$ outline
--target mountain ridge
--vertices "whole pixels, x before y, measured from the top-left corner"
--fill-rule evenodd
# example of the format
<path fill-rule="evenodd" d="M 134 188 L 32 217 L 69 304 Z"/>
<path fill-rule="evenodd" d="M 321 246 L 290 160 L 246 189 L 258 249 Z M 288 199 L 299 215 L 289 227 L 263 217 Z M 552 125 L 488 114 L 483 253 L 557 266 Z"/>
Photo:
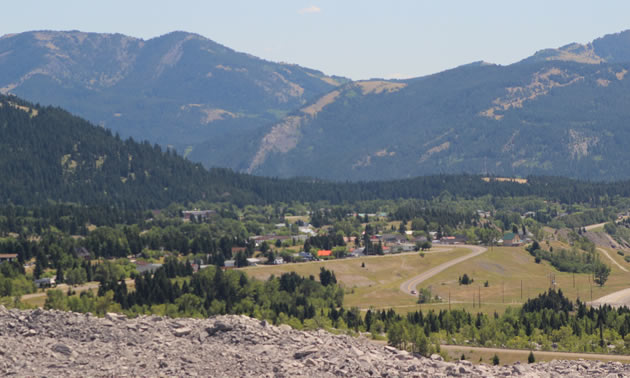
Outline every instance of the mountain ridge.
<path fill-rule="evenodd" d="M 0 39 L 0 88 L 12 92 L 20 92 L 33 101 L 46 103 L 60 97 L 73 113 L 93 115 L 89 119 L 124 135 L 160 143 L 207 167 L 219 166 L 259 175 L 283 177 L 308 176 L 336 180 L 386 180 L 430 174 L 471 173 L 514 176 L 557 175 L 586 179 L 607 180 L 630 177 L 630 167 L 625 164 L 623 142 L 630 139 L 623 121 L 628 115 L 630 56 L 630 30 L 599 38 L 587 44 L 569 44 L 556 49 L 541 50 L 532 56 L 507 66 L 475 62 L 431 75 L 411 79 L 350 81 L 298 66 L 268 62 L 245 53 L 239 53 L 196 34 L 175 31 L 146 41 L 118 34 L 39 32 L 23 33 Z M 101 55 L 108 64 L 91 68 Z M 6 41 L 29 40 L 16 47 Z M 8 64 L 23 59 L 29 64 Z M 72 63 L 83 70 L 69 70 Z M 41 71 L 57 73 L 49 78 Z M 80 43 L 88 47 L 73 50 Z"/>

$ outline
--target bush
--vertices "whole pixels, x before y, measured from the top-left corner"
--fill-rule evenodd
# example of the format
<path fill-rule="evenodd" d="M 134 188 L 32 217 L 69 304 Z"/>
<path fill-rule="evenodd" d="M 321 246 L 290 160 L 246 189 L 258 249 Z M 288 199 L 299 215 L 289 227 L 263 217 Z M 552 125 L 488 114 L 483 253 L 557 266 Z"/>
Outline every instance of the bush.
<path fill-rule="evenodd" d="M 535 362 L 535 358 L 533 352 L 534 351 L 530 351 L 530 354 L 528 356 L 528 363 L 530 363 L 530 364 Z"/>
<path fill-rule="evenodd" d="M 624 259 L 626 262 L 630 262 L 630 256 L 625 256 Z"/>
<path fill-rule="evenodd" d="M 484 283 L 484 287 L 489 287 L 489 282 L 486 280 Z"/>
<path fill-rule="evenodd" d="M 472 284 L 474 280 L 465 273 L 464 275 L 459 277 L 459 284 L 462 285 L 467 285 Z"/>
<path fill-rule="evenodd" d="M 623 251 L 619 250 L 617 252 L 618 255 L 623 256 L 625 255 Z"/>
<path fill-rule="evenodd" d="M 542 259 L 538 256 L 536 256 L 535 259 L 535 263 L 540 264 L 541 260 Z"/>
<path fill-rule="evenodd" d="M 497 354 L 495 354 L 492 359 L 492 364 L 496 366 L 497 365 L 499 365 L 500 361 L 500 360 Z"/>

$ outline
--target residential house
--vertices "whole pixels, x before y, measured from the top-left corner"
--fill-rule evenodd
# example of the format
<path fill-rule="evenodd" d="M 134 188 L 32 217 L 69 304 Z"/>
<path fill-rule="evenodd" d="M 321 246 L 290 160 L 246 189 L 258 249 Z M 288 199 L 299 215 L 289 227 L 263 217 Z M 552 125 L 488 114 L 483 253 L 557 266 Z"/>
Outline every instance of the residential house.
<path fill-rule="evenodd" d="M 503 242 L 503 246 L 516 246 L 520 245 L 521 240 L 518 234 L 517 233 L 509 232 L 510 233 L 505 233 L 502 240 Z"/>
<path fill-rule="evenodd" d="M 76 257 L 84 260 L 88 260 L 91 259 L 91 255 L 89 251 L 84 247 L 78 247 L 80 248 L 75 248 L 74 252 Z"/>
<path fill-rule="evenodd" d="M 199 221 L 208 219 L 211 215 L 215 214 L 215 210 L 201 210 L 196 209 L 192 210 L 182 211 L 183 219 L 188 221 L 192 220 L 196 220 Z"/>
<path fill-rule="evenodd" d="M 397 234 L 384 234 L 381 239 L 383 243 L 390 245 L 393 244 L 399 244 L 408 242 L 408 240 L 405 235 Z"/>
<path fill-rule="evenodd" d="M 257 258 L 247 258 L 246 261 L 247 259 L 248 266 L 256 266 L 261 263 L 261 260 Z"/>
<path fill-rule="evenodd" d="M 224 266 L 223 268 L 227 270 L 228 269 L 234 269 L 236 266 L 235 260 L 225 260 L 224 262 Z"/>
<path fill-rule="evenodd" d="M 274 265 L 281 265 L 285 263 L 283 258 L 282 257 L 278 257 L 274 259 Z"/>
<path fill-rule="evenodd" d="M 41 278 L 34 281 L 35 285 L 39 288 L 51 287 L 56 286 L 56 281 L 55 277 L 48 277 L 46 278 Z"/>
<path fill-rule="evenodd" d="M 0 254 L 0 263 L 2 262 L 9 261 L 9 262 L 13 261 L 17 261 L 17 254 Z"/>
<path fill-rule="evenodd" d="M 440 239 L 440 243 L 443 244 L 448 244 L 452 245 L 457 244 L 465 244 L 467 240 L 466 236 L 464 235 L 456 235 L 454 236 L 449 236 L 443 237 Z"/>
<path fill-rule="evenodd" d="M 332 251 L 330 250 L 320 250 L 317 252 L 317 256 L 320 257 L 328 257 L 332 256 Z"/>
<path fill-rule="evenodd" d="M 351 257 L 364 257 L 365 255 L 364 250 L 365 252 L 365 248 L 363 247 L 359 247 L 361 248 L 356 248 L 350 252 L 348 256 Z"/>

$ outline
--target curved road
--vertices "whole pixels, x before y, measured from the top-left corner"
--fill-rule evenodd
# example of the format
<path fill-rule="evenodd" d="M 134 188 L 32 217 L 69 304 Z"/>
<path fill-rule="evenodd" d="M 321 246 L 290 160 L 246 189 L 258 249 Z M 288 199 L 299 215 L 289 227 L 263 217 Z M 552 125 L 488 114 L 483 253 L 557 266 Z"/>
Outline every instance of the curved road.
<path fill-rule="evenodd" d="M 472 253 L 455 259 L 442 264 L 428 270 L 404 282 L 400 286 L 400 290 L 410 295 L 416 296 L 411 291 L 415 291 L 417 286 L 424 281 L 432 277 L 453 266 L 469 259 L 477 256 L 487 251 L 487 248 L 473 245 L 463 245 L 457 247 L 462 247 L 470 249 Z"/>
<path fill-rule="evenodd" d="M 604 254 L 608 259 L 623 271 L 626 272 L 628 272 L 628 270 L 617 262 L 617 261 L 610 256 L 607 251 L 602 248 L 599 248 L 598 246 L 597 250 L 598 250 Z"/>

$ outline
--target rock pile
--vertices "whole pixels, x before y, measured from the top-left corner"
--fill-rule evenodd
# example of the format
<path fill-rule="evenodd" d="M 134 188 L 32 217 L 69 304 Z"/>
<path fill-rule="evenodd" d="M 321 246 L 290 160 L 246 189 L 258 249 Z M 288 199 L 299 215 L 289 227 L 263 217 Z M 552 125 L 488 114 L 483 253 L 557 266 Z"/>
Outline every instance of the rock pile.
<path fill-rule="evenodd" d="M 442 361 L 441 357 L 423 358 L 386 346 L 373 343 L 365 339 L 332 334 L 325 331 L 304 332 L 295 330 L 286 325 L 276 326 L 243 316 L 220 316 L 208 319 L 174 319 L 152 316 L 129 319 L 121 315 L 109 314 L 103 319 L 91 315 L 66 312 L 37 310 L 29 311 L 7 310 L 0 305 L 0 375 L 31 376 L 186 376 L 325 377 L 334 376 L 379 377 L 506 376 L 543 377 L 555 376 L 590 377 L 626 376 L 630 374 L 630 365 L 584 361 L 556 361 L 549 363 L 496 367 L 484 365 L 473 365 L 467 361 L 452 363 Z"/>

